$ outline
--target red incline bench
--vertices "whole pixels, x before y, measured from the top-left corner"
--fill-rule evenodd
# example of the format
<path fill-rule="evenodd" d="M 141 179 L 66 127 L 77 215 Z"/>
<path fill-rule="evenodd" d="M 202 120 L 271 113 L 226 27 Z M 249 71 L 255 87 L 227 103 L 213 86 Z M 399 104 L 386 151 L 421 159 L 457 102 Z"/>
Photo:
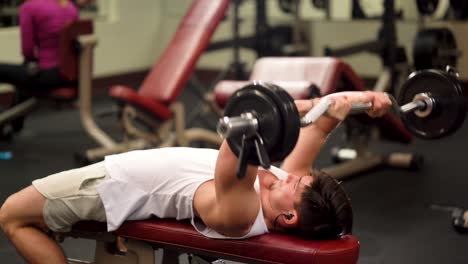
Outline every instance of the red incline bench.
<path fill-rule="evenodd" d="M 358 76 L 350 66 L 337 58 L 325 57 L 265 57 L 257 60 L 253 68 L 249 81 L 233 81 L 227 80 L 219 82 L 215 87 L 215 98 L 216 104 L 220 107 L 224 107 L 231 94 L 241 87 L 254 80 L 270 82 L 274 83 L 285 89 L 296 99 L 303 98 L 307 96 L 310 91 L 309 87 L 314 85 L 320 89 L 320 95 L 325 95 L 342 91 L 362 91 L 365 89 L 363 80 Z M 386 134 L 391 139 L 405 144 L 411 142 L 412 136 L 398 119 L 391 114 L 387 114 L 381 121 L 377 119 L 378 125 L 385 129 Z"/>
<path fill-rule="evenodd" d="M 103 131 L 95 129 L 92 136 L 101 147 L 86 151 L 85 155 L 87 160 L 92 161 L 100 160 L 106 155 L 127 151 L 134 149 L 149 148 L 174 145 L 175 144 L 184 145 L 182 138 L 186 138 L 188 133 L 178 133 L 177 141 L 169 131 L 174 121 L 179 130 L 184 130 L 185 125 L 183 120 L 184 110 L 182 105 L 176 100 L 193 72 L 197 61 L 209 44 L 212 36 L 218 26 L 224 18 L 229 6 L 230 0 L 194 0 L 188 11 L 183 18 L 170 42 L 150 71 L 139 88 L 137 89 L 121 85 L 116 85 L 110 88 L 109 95 L 118 102 L 122 110 L 122 123 L 126 136 L 124 142 L 116 142 Z M 134 125 L 136 119 L 139 124 L 143 122 L 150 130 L 141 129 L 140 125 Z M 214 141 L 219 141 L 218 137 L 211 137 Z"/>
<path fill-rule="evenodd" d="M 284 88 L 295 98 L 304 98 L 310 91 L 311 86 L 319 87 L 321 96 L 342 91 L 361 91 L 365 89 L 363 80 L 356 74 L 350 66 L 337 58 L 325 57 L 265 57 L 257 60 L 253 68 L 249 81 L 221 81 L 215 86 L 214 101 L 219 108 L 223 108 L 232 93 L 241 87 L 254 80 L 272 82 Z M 418 156 L 411 153 L 395 153 L 385 154 L 371 153 L 361 138 L 356 147 L 359 151 L 356 158 L 340 164 L 323 169 L 336 178 L 342 179 L 382 165 L 386 165 L 410 169 L 414 162 L 418 162 Z M 404 126 L 400 120 L 391 114 L 387 114 L 383 118 L 373 119 L 361 114 L 357 117 L 365 126 L 376 125 L 383 136 L 387 139 L 405 144 L 411 143 L 413 137 Z"/>

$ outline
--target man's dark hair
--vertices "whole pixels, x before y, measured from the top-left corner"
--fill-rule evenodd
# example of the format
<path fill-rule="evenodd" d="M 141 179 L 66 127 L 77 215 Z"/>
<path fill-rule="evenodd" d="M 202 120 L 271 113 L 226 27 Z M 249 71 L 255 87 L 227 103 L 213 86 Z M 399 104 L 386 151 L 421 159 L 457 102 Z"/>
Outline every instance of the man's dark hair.
<path fill-rule="evenodd" d="M 306 239 L 332 239 L 337 238 L 343 235 L 351 233 L 353 221 L 353 214 L 350 201 L 345 191 L 337 181 L 326 173 L 317 170 L 312 173 L 314 180 L 311 186 L 307 186 L 302 194 L 301 202 L 298 209 L 299 217 L 299 222 L 297 226 L 287 231 Z"/>

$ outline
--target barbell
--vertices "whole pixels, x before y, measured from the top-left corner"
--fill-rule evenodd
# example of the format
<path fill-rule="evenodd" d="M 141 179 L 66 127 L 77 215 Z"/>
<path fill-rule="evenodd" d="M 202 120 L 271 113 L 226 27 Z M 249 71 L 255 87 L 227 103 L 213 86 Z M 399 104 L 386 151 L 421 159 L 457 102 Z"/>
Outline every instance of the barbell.
<path fill-rule="evenodd" d="M 217 125 L 217 133 L 227 140 L 228 145 L 239 160 L 237 175 L 240 179 L 244 176 L 248 164 L 259 165 L 268 169 L 272 162 L 283 160 L 293 149 L 299 136 L 300 128 L 311 124 L 327 111 L 332 102 L 332 97 L 328 96 L 322 97 L 318 104 L 301 118 L 295 105 L 294 100 L 285 90 L 278 86 L 270 83 L 254 81 L 235 92 L 229 99 L 225 109 L 225 116 L 221 118 Z M 400 117 L 408 130 L 418 137 L 425 139 L 438 139 L 449 135 L 458 130 L 463 123 L 467 111 L 466 100 L 455 69 L 448 66 L 445 71 L 436 69 L 424 70 L 412 73 L 402 87 L 397 101 L 392 95 L 388 95 L 392 101 L 392 109 L 396 116 Z M 371 104 L 353 104 L 351 113 L 361 113 L 370 108 Z"/>

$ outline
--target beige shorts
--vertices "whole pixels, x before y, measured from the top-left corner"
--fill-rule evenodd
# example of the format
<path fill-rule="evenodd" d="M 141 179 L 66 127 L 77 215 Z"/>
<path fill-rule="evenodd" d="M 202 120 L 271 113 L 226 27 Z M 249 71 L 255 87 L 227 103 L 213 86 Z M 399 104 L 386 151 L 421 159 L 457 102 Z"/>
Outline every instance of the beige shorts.
<path fill-rule="evenodd" d="M 70 231 L 72 225 L 81 220 L 87 220 L 106 221 L 105 209 L 95 186 L 104 180 L 109 178 L 105 169 L 103 161 L 84 167 L 70 170 L 51 175 L 47 177 L 33 181 L 32 184 L 46 199 L 45 205 L 43 209 L 43 214 L 45 223 L 52 231 L 59 232 L 66 232 Z"/>

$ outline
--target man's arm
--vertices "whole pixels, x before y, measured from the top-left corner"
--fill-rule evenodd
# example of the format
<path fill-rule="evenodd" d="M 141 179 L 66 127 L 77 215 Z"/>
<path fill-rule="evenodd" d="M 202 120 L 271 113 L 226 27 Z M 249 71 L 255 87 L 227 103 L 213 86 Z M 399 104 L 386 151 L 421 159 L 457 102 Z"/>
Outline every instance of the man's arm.
<path fill-rule="evenodd" d="M 344 92 L 331 95 L 335 102 L 330 107 L 326 115 L 321 116 L 316 122 L 306 127 L 301 128 L 298 140 L 294 149 L 283 162 L 282 169 L 290 173 L 297 175 L 309 175 L 314 162 L 320 152 L 321 148 L 330 134 L 346 117 L 351 109 L 352 104 L 361 103 L 366 103 L 371 102 L 372 106 L 366 113 L 372 117 L 377 117 L 381 116 L 387 112 L 391 105 L 391 101 L 384 93 L 376 92 Z M 310 100 L 297 100 L 296 105 L 301 116 L 305 115 L 315 105 L 320 101 L 320 97 Z"/>
<path fill-rule="evenodd" d="M 257 176 L 258 166 L 248 165 L 244 179 L 238 179 L 236 174 L 238 163 L 238 159 L 232 151 L 226 141 L 222 142 L 218 155 L 215 169 L 214 194 L 209 195 L 211 202 L 209 206 L 205 206 L 200 216 L 206 224 L 222 234 L 234 236 L 241 236 L 247 233 L 257 217 L 260 206 L 260 199 L 253 186 Z M 334 102 L 325 116 L 320 117 L 315 123 L 301 129 L 300 135 L 296 146 L 284 162 L 283 168 L 287 171 L 299 175 L 307 175 L 324 142 L 330 133 L 344 118 L 349 113 L 352 103 L 361 103 L 372 102 L 377 108 L 369 110 L 370 114 L 379 114 L 384 112 L 380 108 L 386 105 L 373 101 L 374 95 L 365 93 L 356 93 L 352 95 L 341 95 L 333 98 Z M 297 100 L 296 105 L 301 116 L 308 112 L 319 99 L 311 100 Z M 390 100 L 386 98 L 390 104 Z"/>
<path fill-rule="evenodd" d="M 319 154 L 322 147 L 330 133 L 339 125 L 341 121 L 333 117 L 327 116 L 321 116 L 316 122 L 300 129 L 299 137 L 295 147 L 283 162 L 282 169 L 294 175 L 309 175 L 312 167 L 313 163 Z M 313 106 L 317 104 L 320 99 L 316 98 L 312 100 L 297 100 L 296 105 L 301 116 L 305 115 Z"/>
<path fill-rule="evenodd" d="M 258 213 L 260 202 L 259 198 L 253 186 L 257 176 L 258 167 L 249 165 L 245 177 L 240 181 L 236 175 L 238 163 L 238 159 L 232 151 L 226 141 L 223 141 L 219 151 L 215 171 L 215 193 L 216 193 L 214 210 L 210 211 L 209 216 L 201 217 L 205 223 L 218 231 L 231 226 L 233 231 L 234 229 L 247 231 L 250 226 L 254 221 Z M 303 129 L 302 127 L 298 143 L 285 162 L 287 168 L 307 168 L 306 174 L 309 174 L 310 167 L 309 165 L 316 157 L 322 144 L 325 140 L 327 135 L 338 125 L 339 121 L 333 117 L 321 117 L 317 122 Z M 301 117 L 312 108 L 312 101 L 308 100 L 297 100 L 295 102 Z M 290 172 L 298 172 L 296 169 Z"/>
<path fill-rule="evenodd" d="M 220 233 L 225 235 L 237 237 L 242 236 L 248 233 L 258 214 L 260 207 L 260 199 L 253 186 L 257 175 L 257 166 L 248 165 L 244 179 L 238 179 L 236 174 L 238 162 L 237 158 L 231 150 L 226 141 L 224 141 L 220 148 L 215 168 L 215 172 L 214 182 L 204 194 L 203 202 L 201 204 L 199 199 L 196 200 L 197 210 L 200 217 L 206 225 Z"/>

